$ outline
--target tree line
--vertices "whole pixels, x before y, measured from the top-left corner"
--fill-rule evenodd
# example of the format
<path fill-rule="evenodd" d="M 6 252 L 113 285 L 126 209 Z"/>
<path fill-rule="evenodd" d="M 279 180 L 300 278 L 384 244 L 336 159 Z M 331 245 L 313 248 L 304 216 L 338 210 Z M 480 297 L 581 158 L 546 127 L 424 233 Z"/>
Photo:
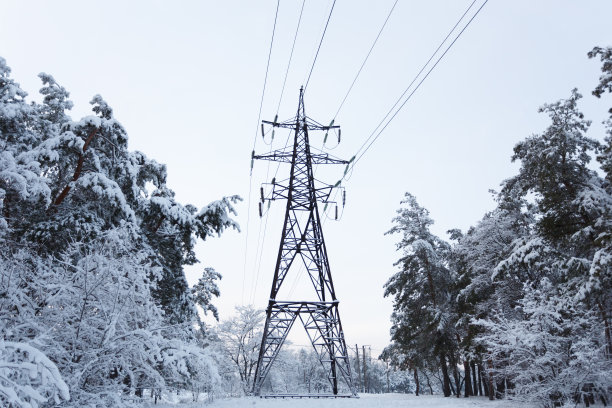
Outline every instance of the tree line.
<path fill-rule="evenodd" d="M 183 268 L 198 262 L 193 248 L 197 240 L 220 234 L 227 228 L 239 228 L 232 216 L 238 196 L 226 197 L 199 208 L 177 202 L 167 183 L 167 167 L 139 152 L 128 150 L 128 136 L 107 102 L 98 94 L 91 100 L 93 115 L 74 121 L 68 114 L 73 105 L 66 90 L 50 74 L 41 74 L 43 102 L 27 102 L 27 95 L 11 77 L 6 61 L 0 57 L 0 405 L 8 407 L 30 407 L 60 404 L 67 406 L 122 406 L 149 389 L 157 396 L 161 390 L 168 388 L 211 390 L 219 385 L 218 358 L 208 347 L 208 335 L 195 307 L 216 316 L 217 312 L 211 301 L 219 292 L 216 282 L 222 276 L 211 268 L 203 268 L 199 282 L 192 288 L 188 287 Z"/>
<path fill-rule="evenodd" d="M 548 407 L 581 402 L 588 406 L 596 401 L 608 404 L 612 390 L 612 115 L 604 121 L 606 132 L 603 143 L 586 135 L 591 123 L 581 112 L 578 105 L 582 95 L 574 88 L 568 98 L 541 106 L 538 111 L 549 116 L 550 124 L 543 132 L 528 137 L 514 146 L 512 161 L 521 164 L 517 174 L 503 181 L 499 192 L 493 192 L 497 206 L 466 232 L 456 229 L 449 231 L 450 243 L 433 234 L 430 229 L 433 222 L 427 210 L 419 205 L 415 197 L 407 192 L 389 233 L 401 237 L 396 246 L 402 257 L 396 263 L 398 270 L 385 285 L 385 296 L 393 297 L 392 341 L 382 354 L 396 366 L 412 371 L 417 395 L 423 392 L 423 377 L 438 377 L 437 386 L 446 396 L 487 395 L 490 399 L 507 398 Z M 592 94 L 598 98 L 612 91 L 612 48 L 595 47 L 587 56 L 600 60 L 602 73 Z M 594 157 L 599 166 L 591 162 Z"/>

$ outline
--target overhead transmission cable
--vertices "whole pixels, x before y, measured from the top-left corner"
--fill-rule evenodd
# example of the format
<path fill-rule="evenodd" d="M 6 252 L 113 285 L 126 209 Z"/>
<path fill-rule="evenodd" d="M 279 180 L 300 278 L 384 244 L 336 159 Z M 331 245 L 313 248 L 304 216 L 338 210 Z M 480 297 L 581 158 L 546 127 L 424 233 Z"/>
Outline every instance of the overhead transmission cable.
<path fill-rule="evenodd" d="M 335 6 L 336 0 L 334 0 L 331 7 L 317 50 L 305 84 L 303 89 L 305 90 L 308 84 L 317 60 L 318 55 L 322 45 L 333 11 Z M 298 22 L 290 56 L 290 60 L 288 64 L 287 71 L 288 72 L 296 40 L 303 11 L 304 4 L 304 0 L 302 6 L 300 13 L 300 16 Z M 257 285 L 259 274 L 259 270 L 261 266 L 261 254 L 260 256 L 257 274 L 256 282 L 252 290 L 252 296 L 254 296 L 255 288 Z M 267 228 L 267 218 L 266 220 L 263 239 L 265 240 L 265 231 Z M 284 93 L 284 88 L 287 77 L 287 72 L 286 74 L 282 90 Z M 280 166 L 279 162 L 275 174 L 275 178 Z M 277 114 L 280 107 L 280 99 L 279 104 L 277 110 Z M 285 149 L 287 145 L 289 140 L 289 136 L 285 147 Z M 281 100 L 282 98 L 282 92 L 281 94 Z M 259 241 L 258 246 L 259 248 Z M 245 267 L 246 269 L 246 262 Z"/>
<path fill-rule="evenodd" d="M 336 119 L 354 86 L 361 73 L 371 54 L 378 41 L 392 14 L 399 0 L 396 0 L 392 6 L 386 18 L 378 32 L 366 56 L 356 74 L 344 97 L 332 119 L 332 123 Z M 290 290 L 289 295 L 293 294 L 298 281 L 302 277 L 303 268 L 301 268 L 293 282 Z M 323 221 L 323 226 L 329 218 L 325 213 L 325 217 Z M 314 173 L 316 176 L 317 165 L 314 165 Z M 332 200 L 333 202 L 337 195 L 337 191 L 336 191 Z M 321 150 L 322 150 L 325 144 L 324 141 Z"/>
<path fill-rule="evenodd" d="M 367 54 L 360 67 L 344 97 L 331 122 L 335 120 L 353 88 L 362 71 L 388 22 L 399 0 L 396 0 L 390 10 Z M 304 271 L 303 267 L 300 268 L 290 287 L 289 295 L 291 296 L 295 290 L 296 286 Z M 323 220 L 323 226 L 329 217 L 326 216 Z M 317 168 L 317 164 L 314 167 L 314 172 L 316 175 Z M 338 192 L 336 191 L 332 202 L 336 197 Z M 333 11 L 333 4 L 332 9 Z"/>
<path fill-rule="evenodd" d="M 344 97 L 332 119 L 332 123 L 334 122 L 342 108 L 354 86 L 361 73 L 371 54 L 378 41 L 392 14 L 399 0 L 396 0 L 392 6 L 386 18 L 378 32 L 378 33 L 361 65 L 356 74 Z M 321 151 L 325 146 L 325 138 L 322 144 Z M 338 139 L 338 144 L 333 148 L 327 150 L 333 150 L 339 143 L 339 137 Z M 314 171 L 316 172 L 316 165 Z"/>
<path fill-rule="evenodd" d="M 356 74 L 352 82 L 342 100 L 337 110 L 332 119 L 332 123 L 334 122 L 341 110 L 348 97 L 361 73 L 371 54 L 378 41 L 392 14 L 399 0 L 396 0 L 392 6 L 386 18 L 378 32 L 378 33 L 367 54 Z M 339 136 L 337 145 L 331 148 L 327 148 L 328 150 L 332 150 L 339 145 Z M 325 146 L 325 138 L 322 144 L 321 151 Z M 315 174 L 317 169 L 315 165 Z"/>
<path fill-rule="evenodd" d="M 302 18 L 304 8 L 306 0 L 303 0 L 300 12 L 296 29 L 290 54 L 286 70 L 280 97 L 276 111 L 276 114 L 278 114 L 282 100 L 289 71 L 296 42 Z"/>
<path fill-rule="evenodd" d="M 323 31 L 315 56 L 304 87 L 304 92 L 305 92 L 308 86 L 310 79 L 311 76 L 316 63 L 318 55 L 320 50 L 330 21 L 334 8 L 336 1 L 337 0 L 334 0 L 331 7 L 328 18 Z"/>
<path fill-rule="evenodd" d="M 358 150 L 352 163 L 352 168 L 380 135 L 416 90 L 454 43 L 482 8 L 484 3 L 458 35 L 434 65 L 409 96 L 407 100 L 403 102 L 398 110 L 385 125 L 377 135 L 376 132 L 382 125 L 419 77 L 437 54 L 471 9 L 477 0 L 473 0 L 465 11 L 434 52 L 401 95 L 385 116 Z M 342 101 L 333 119 L 337 117 L 366 63 L 369 58 L 398 2 L 396 0 L 388 14 L 358 71 Z M 301 276 L 301 270 L 291 286 L 290 294 L 292 293 L 298 280 Z M 375 134 L 376 136 L 360 155 L 359 153 Z M 337 191 L 333 199 L 334 201 L 337 194 Z M 315 165 L 315 174 L 317 169 Z"/>
<path fill-rule="evenodd" d="M 251 303 L 253 302 L 259 278 L 262 260 L 263 250 L 265 243 L 268 222 L 269 212 L 267 212 L 265 222 L 263 222 L 263 236 L 262 233 L 262 225 L 261 221 L 258 236 L 257 248 L 255 258 L 257 265 L 254 284 L 252 281 L 251 295 L 249 297 Z M 286 84 L 291 64 L 297 38 L 303 14 L 305 4 L 305 0 L 303 0 L 300 11 L 289 58 L 286 69 L 280 96 L 276 111 L 276 115 L 275 122 L 278 115 L 283 97 Z M 266 173 L 266 180 L 268 180 L 270 167 L 271 162 L 268 162 Z M 274 175 L 274 179 L 277 177 L 280 166 L 278 162 Z M 292 132 L 289 132 L 284 148 L 288 147 L 287 146 Z M 273 135 L 270 144 L 270 152 L 272 151 Z"/>
<path fill-rule="evenodd" d="M 393 5 L 388 14 L 375 39 L 370 48 L 357 73 L 352 82 L 344 97 L 333 118 L 334 119 L 336 118 L 343 106 L 361 73 L 372 52 L 380 37 L 395 8 L 399 0 L 396 0 Z"/>
<path fill-rule="evenodd" d="M 389 120 L 376 135 L 376 132 L 410 89 L 438 52 L 446 42 L 476 2 L 478 0 L 473 0 L 472 2 L 430 57 L 389 111 L 370 135 L 358 150 L 352 163 L 352 168 L 356 163 L 367 151 L 412 96 L 454 44 L 461 35 L 482 9 L 488 0 L 485 1 L 458 34 L 444 52 L 408 96 Z M 337 116 L 354 84 L 387 22 L 397 2 L 396 1 L 382 27 L 359 71 L 341 104 L 335 116 Z M 301 276 L 301 270 L 300 273 L 293 282 L 290 293 L 292 293 L 298 280 Z M 359 153 L 375 134 L 374 138 L 361 154 Z M 336 199 L 337 191 L 332 200 Z M 325 223 L 326 219 L 323 222 Z"/>
<path fill-rule="evenodd" d="M 251 294 L 249 298 L 252 305 L 255 297 L 259 279 L 260 275 L 261 267 L 263 256 L 263 251 L 265 243 L 269 214 L 269 209 L 266 213 L 266 218 L 264 224 L 263 233 L 263 237 L 261 234 L 261 222 L 260 227 L 258 238 L 257 248 L 255 258 L 257 264 L 257 268 L 255 276 L 255 280 L 254 285 L 252 282 Z M 284 148 L 286 148 L 289 142 L 291 136 L 292 130 L 290 130 L 287 137 Z M 280 163 L 277 165 L 276 172 L 274 177 L 275 179 L 279 169 Z"/>
<path fill-rule="evenodd" d="M 358 150 L 353 161 L 352 166 L 356 164 L 370 148 L 375 141 L 379 138 L 382 133 L 419 88 L 421 85 L 444 57 L 486 4 L 489 0 L 485 0 L 483 3 L 455 37 L 442 54 L 438 57 L 436 61 L 421 79 L 410 93 L 395 111 L 392 116 L 391 114 L 396 107 L 402 100 L 416 81 L 448 39 L 475 3 L 478 0 L 474 0 L 467 9 L 429 59 L 419 72 L 413 79 L 409 85 L 366 140 Z M 381 129 L 380 128 L 390 115 L 391 116 Z"/>
<path fill-rule="evenodd" d="M 262 109 L 265 93 L 272 51 L 274 40 L 279 8 L 280 4 L 280 0 L 277 0 L 275 15 L 267 62 L 259 108 L 255 134 L 252 150 L 254 154 L 255 149 Z M 244 294 L 246 274 L 246 269 L 248 252 L 250 213 L 252 190 L 252 171 L 253 163 L 251 159 L 249 187 L 247 210 L 247 225 L 245 237 L 245 244 L 243 272 L 243 277 L 241 298 L 241 302 L 244 303 Z"/>

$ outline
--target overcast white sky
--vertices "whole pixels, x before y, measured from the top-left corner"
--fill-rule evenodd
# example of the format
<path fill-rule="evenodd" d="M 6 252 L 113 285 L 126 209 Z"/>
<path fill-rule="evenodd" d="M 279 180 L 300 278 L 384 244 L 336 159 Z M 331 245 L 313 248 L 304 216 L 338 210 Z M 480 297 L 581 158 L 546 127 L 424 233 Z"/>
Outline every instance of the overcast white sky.
<path fill-rule="evenodd" d="M 256 210 L 259 184 L 271 178 L 276 168 L 259 161 L 250 180 L 249 170 L 276 1 L 38 1 L 0 0 L 0 53 L 13 69 L 13 76 L 32 97 L 38 101 L 39 71 L 50 73 L 72 93 L 74 119 L 90 113 L 88 101 L 98 92 L 113 106 L 115 115 L 128 131 L 131 149 L 140 150 L 168 166 L 170 185 L 180 201 L 200 207 L 225 195 L 240 194 L 245 201 L 237 206 L 242 233 L 230 232 L 197 246 L 202 265 L 187 271 L 192 284 L 203 266 L 213 266 L 224 276 L 218 305 L 222 318 L 229 316 L 235 305 L 252 302 L 262 308 L 266 306 L 280 237 L 284 203 L 274 203 L 265 230 Z M 391 301 L 383 298 L 383 284 L 395 271 L 395 237 L 385 236 L 405 191 L 413 193 L 435 220 L 434 232 L 444 237 L 449 228 L 468 228 L 495 206 L 488 191 L 517 170 L 510 160 L 514 143 L 547 127 L 547 119 L 536 112 L 539 105 L 566 97 L 575 86 L 585 95 L 581 107 L 594 122 L 589 135 L 603 139 L 602 121 L 612 103 L 609 97 L 599 100 L 590 95 L 599 75 L 600 64 L 585 55 L 594 45 L 612 45 L 612 1 L 490 0 L 458 42 L 356 167 L 347 187 L 347 205 L 340 222 L 325 222 L 324 230 L 347 343 L 370 344 L 376 354 L 387 344 Z M 471 1 L 416 1 L 400 0 L 365 69 L 335 122 L 342 126 L 342 144 L 331 153 L 348 159 L 356 152 Z M 306 94 L 306 114 L 322 123 L 330 122 L 394 1 L 338 0 Z M 278 118 L 285 119 L 295 114 L 299 87 L 306 78 L 332 1 L 310 0 L 306 5 Z M 274 119 L 301 4 L 300 0 L 281 2 L 261 119 Z M 295 269 L 285 283 L 296 299 L 307 295 L 308 281 L 294 283 Z M 318 173 L 321 178 L 333 184 L 345 170 L 341 167 Z M 320 146 L 323 134 L 310 136 L 314 146 Z M 249 182 L 253 187 L 252 206 L 247 209 Z M 256 152 L 269 150 L 258 136 Z M 278 133 L 275 147 L 285 142 L 286 134 Z M 256 248 L 266 230 L 261 252 Z M 245 265 L 247 224 L 249 239 Z M 304 343 L 298 335 L 293 342 Z"/>

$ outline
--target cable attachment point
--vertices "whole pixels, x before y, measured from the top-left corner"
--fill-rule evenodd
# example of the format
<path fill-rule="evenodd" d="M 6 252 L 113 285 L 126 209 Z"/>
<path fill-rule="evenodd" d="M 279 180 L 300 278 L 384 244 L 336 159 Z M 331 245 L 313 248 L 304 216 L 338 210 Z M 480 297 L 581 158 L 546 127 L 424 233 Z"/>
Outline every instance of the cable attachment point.
<path fill-rule="evenodd" d="M 344 176 L 346 176 L 351 165 L 354 161 L 356 156 L 353 156 L 349 161 L 346 166 L 345 170 L 344 171 Z"/>
<path fill-rule="evenodd" d="M 333 125 L 335 121 L 335 119 L 332 119 L 329 125 L 326 130 L 326 132 L 324 138 L 323 144 L 325 144 L 327 140 L 328 136 L 329 130 Z"/>

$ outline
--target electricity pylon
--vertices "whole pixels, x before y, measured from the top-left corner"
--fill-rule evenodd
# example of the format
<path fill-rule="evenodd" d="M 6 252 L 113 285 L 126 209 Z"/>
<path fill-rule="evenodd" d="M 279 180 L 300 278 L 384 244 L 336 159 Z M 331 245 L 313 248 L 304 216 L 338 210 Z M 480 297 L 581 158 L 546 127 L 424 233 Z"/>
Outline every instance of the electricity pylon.
<path fill-rule="evenodd" d="M 338 396 L 338 373 L 348 385 L 352 395 L 356 395 L 352 380 L 348 354 L 338 310 L 338 303 L 331 275 L 317 202 L 329 203 L 330 194 L 338 185 L 315 186 L 312 164 L 346 164 L 350 162 L 331 157 L 327 154 L 315 154 L 311 152 L 309 141 L 309 131 L 320 130 L 328 132 L 332 129 L 339 130 L 339 126 L 324 126 L 305 116 L 303 90 L 301 88 L 296 118 L 280 123 L 266 121 L 262 123 L 278 128 L 295 129 L 293 146 L 263 155 L 253 155 L 253 159 L 268 160 L 292 164 L 288 187 L 271 180 L 272 192 L 268 200 L 287 199 L 284 225 L 266 315 L 266 319 L 253 386 L 253 394 L 258 395 L 274 361 L 295 321 L 299 318 L 328 376 L 334 396 Z M 296 258 L 302 260 L 319 301 L 278 301 L 277 296 L 280 288 Z M 266 200 L 262 190 L 262 202 Z"/>

